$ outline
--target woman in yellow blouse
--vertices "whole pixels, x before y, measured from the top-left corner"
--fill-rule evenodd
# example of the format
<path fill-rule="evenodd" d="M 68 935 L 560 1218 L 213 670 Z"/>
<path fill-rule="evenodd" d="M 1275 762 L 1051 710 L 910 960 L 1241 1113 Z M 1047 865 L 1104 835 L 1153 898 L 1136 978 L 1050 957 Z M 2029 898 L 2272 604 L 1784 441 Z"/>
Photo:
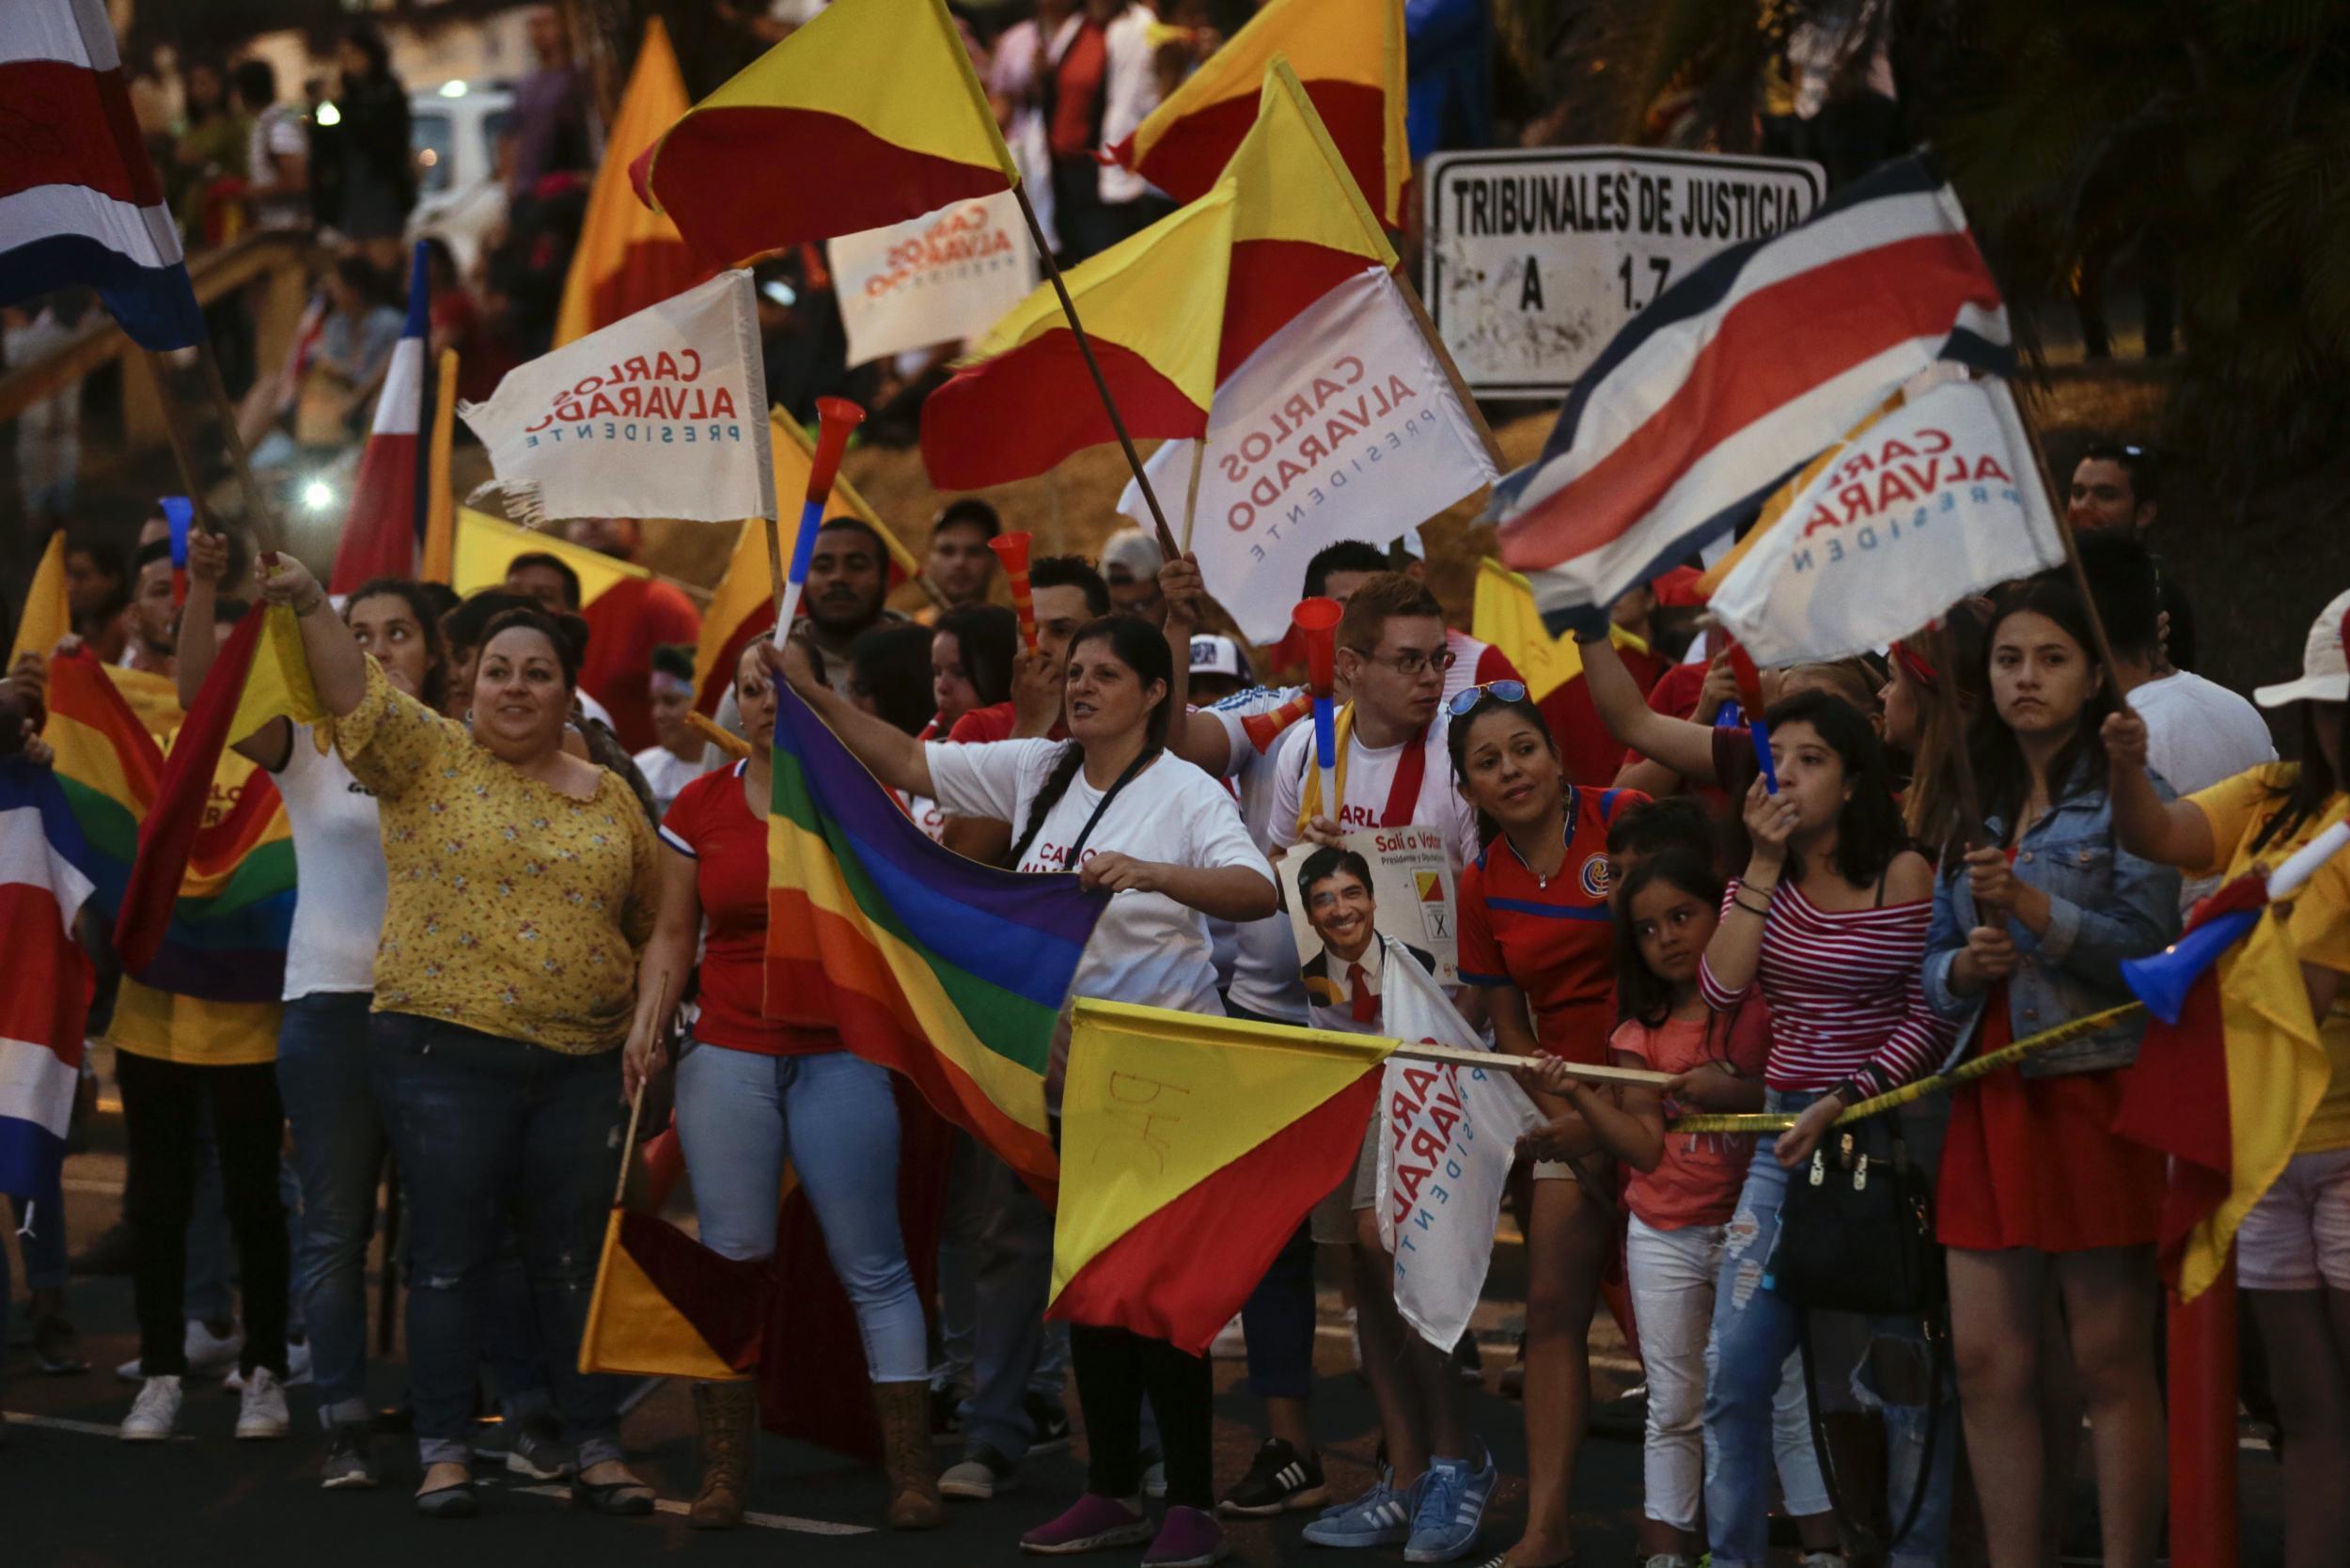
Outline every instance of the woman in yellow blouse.
<path fill-rule="evenodd" d="M 649 1513 L 653 1497 L 620 1463 L 617 1385 L 575 1370 L 625 1124 L 619 1052 L 634 1011 L 636 953 L 650 934 L 656 903 L 657 842 L 634 793 L 618 776 L 562 750 L 577 672 L 570 648 L 541 612 L 514 609 L 490 622 L 477 665 L 469 729 L 397 689 L 360 650 L 307 570 L 280 555 L 264 581 L 264 596 L 296 610 L 325 724 L 353 776 L 378 795 L 389 885 L 368 1043 L 371 1083 L 402 1171 L 411 1211 L 408 1333 L 413 1400 L 424 1474 L 415 1507 L 432 1517 L 474 1514 L 469 1433 L 477 1372 L 476 1308 L 510 1213 L 542 1321 L 545 1357 L 579 1465 L 574 1498 L 603 1513 Z"/>

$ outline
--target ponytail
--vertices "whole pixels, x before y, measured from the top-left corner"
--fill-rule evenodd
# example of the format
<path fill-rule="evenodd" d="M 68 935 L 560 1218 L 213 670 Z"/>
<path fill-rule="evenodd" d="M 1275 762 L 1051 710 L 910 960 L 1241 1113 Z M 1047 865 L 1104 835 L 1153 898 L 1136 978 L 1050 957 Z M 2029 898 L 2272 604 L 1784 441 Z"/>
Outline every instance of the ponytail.
<path fill-rule="evenodd" d="M 1033 800 L 1026 823 L 1019 838 L 1012 847 L 1007 861 L 1008 867 L 1016 870 L 1023 856 L 1039 833 L 1045 820 L 1063 796 L 1083 763 L 1083 747 L 1073 740 L 1065 743 L 1051 770 Z"/>

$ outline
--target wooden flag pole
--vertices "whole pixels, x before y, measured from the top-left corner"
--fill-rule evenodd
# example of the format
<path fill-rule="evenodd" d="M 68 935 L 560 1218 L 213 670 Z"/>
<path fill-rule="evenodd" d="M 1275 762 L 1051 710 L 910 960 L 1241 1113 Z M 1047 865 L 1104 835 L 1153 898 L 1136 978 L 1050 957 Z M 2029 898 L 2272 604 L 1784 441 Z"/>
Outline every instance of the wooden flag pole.
<path fill-rule="evenodd" d="M 1179 553 L 1187 555 L 1191 548 L 1196 522 L 1196 516 L 1207 443 L 1204 437 L 1195 442 L 1189 470 L 1182 540 Z"/>
<path fill-rule="evenodd" d="M 1450 1065 L 1511 1071 L 1537 1068 L 1558 1058 L 1507 1055 L 1481 1050 L 1400 1042 L 1390 1053 L 1392 1057 Z M 1594 1083 L 1627 1084 L 1660 1087 L 1673 1081 L 1673 1074 L 1643 1070 L 1561 1062 L 1568 1076 Z"/>
<path fill-rule="evenodd" d="M 1105 380 L 1029 198 L 1025 180 L 1013 183 L 1012 190 L 1029 232 L 1138 488 L 1151 513 L 1164 557 L 1173 558 L 1182 553 Z"/>
<path fill-rule="evenodd" d="M 1509 466 L 1496 437 L 1484 418 L 1455 361 L 1441 339 L 1412 281 L 1398 269 L 1392 274 L 1419 331 L 1448 380 L 1458 401 L 1475 428 L 1497 473 L 1507 473 Z"/>
<path fill-rule="evenodd" d="M 196 461 L 189 415 L 174 386 L 171 368 L 158 351 L 143 350 L 144 360 L 156 386 L 162 408 L 166 437 L 180 478 L 190 501 L 196 525 L 208 533 L 218 533 L 204 498 L 204 487 Z"/>
<path fill-rule="evenodd" d="M 771 514 L 761 519 L 766 545 L 771 582 L 771 603 L 776 606 L 778 617 L 782 615 L 785 603 L 785 567 L 780 549 L 778 521 L 772 514 L 776 509 L 772 499 L 768 510 Z M 788 629 L 778 619 L 776 638 L 779 645 Z"/>
<path fill-rule="evenodd" d="M 624 1197 L 648 1082 L 640 1079 L 631 1102 L 631 1112 L 620 1152 L 619 1171 L 612 1204 L 616 1209 L 621 1205 Z M 660 1030 L 667 990 L 667 975 L 662 975 L 655 992 L 650 1022 L 656 1031 Z"/>
<path fill-rule="evenodd" d="M 224 439 L 249 513 L 247 523 L 260 549 L 280 548 L 285 541 L 252 470 L 251 460 L 237 421 L 236 411 L 228 395 L 212 341 L 207 337 L 197 346 L 208 389 L 223 429 Z"/>

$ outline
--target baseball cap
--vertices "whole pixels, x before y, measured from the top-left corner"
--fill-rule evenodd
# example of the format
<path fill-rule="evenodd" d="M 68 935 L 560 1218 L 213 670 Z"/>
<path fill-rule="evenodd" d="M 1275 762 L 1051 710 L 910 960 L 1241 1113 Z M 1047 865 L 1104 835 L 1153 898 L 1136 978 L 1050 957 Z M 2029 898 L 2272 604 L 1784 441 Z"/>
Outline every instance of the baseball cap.
<path fill-rule="evenodd" d="M 1117 569 L 1121 569 L 1134 581 L 1147 581 L 1155 577 L 1163 564 L 1163 557 L 1157 541 L 1137 526 L 1118 530 L 1104 542 L 1098 565 L 1105 580 L 1116 580 Z"/>
<path fill-rule="evenodd" d="M 1202 634 L 1190 638 L 1189 673 L 1194 676 L 1210 675 L 1230 678 L 1246 683 L 1251 678 L 1249 663 L 1233 638 L 1223 635 Z"/>
<path fill-rule="evenodd" d="M 2257 688 L 2253 696 L 2258 706 L 2275 708 L 2304 700 L 2341 702 L 2350 699 L 2350 660 L 2345 660 L 2345 632 L 2350 630 L 2350 590 L 2345 590 L 2328 604 L 2312 623 L 2305 649 L 2303 676 L 2296 681 Z"/>

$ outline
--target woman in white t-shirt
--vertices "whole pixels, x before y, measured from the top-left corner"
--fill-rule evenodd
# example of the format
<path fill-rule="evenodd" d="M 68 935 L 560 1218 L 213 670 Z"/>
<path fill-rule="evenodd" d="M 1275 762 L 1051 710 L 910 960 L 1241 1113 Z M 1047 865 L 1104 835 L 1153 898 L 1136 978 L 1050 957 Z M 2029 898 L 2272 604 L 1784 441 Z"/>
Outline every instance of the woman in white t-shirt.
<path fill-rule="evenodd" d="M 784 677 L 885 786 L 932 797 L 951 815 L 1006 820 L 1017 829 L 1010 863 L 1023 872 L 1076 869 L 1087 886 L 1114 893 L 1073 978 L 1076 995 L 1221 1015 L 1208 919 L 1259 919 L 1279 907 L 1268 863 L 1250 840 L 1230 794 L 1207 774 L 1166 751 L 1172 659 L 1161 631 L 1132 616 L 1110 616 L 1083 626 L 1069 644 L 1064 705 L 1071 739 L 927 745 L 856 709 L 816 681 L 797 645 L 776 657 Z M 1052 1555 L 1151 1541 L 1151 1563 L 1212 1563 L 1225 1551 L 1213 1511 L 1211 1381 L 1207 1361 L 1124 1329 L 1073 1326 L 1072 1351 L 1091 1448 L 1088 1493 L 1064 1514 L 1023 1537 L 1023 1549 Z M 1147 1393 L 1158 1422 L 1167 1464 L 1168 1513 L 1156 1529 L 1141 1509 L 1140 1405 Z M 1017 680 L 1035 681 L 1048 665 L 1042 654 L 1023 654 Z"/>
<path fill-rule="evenodd" d="M 292 1277 L 304 1311 L 320 1407 L 329 1432 L 321 1483 L 328 1488 L 370 1487 L 376 1483 L 369 1452 L 372 1409 L 367 1398 L 367 1301 L 364 1270 L 386 1140 L 368 1084 L 366 1045 L 376 953 L 386 904 L 386 870 L 376 801 L 332 748 L 321 749 L 309 727 L 279 718 L 236 744 L 236 750 L 271 775 L 285 806 L 292 836 L 300 888 L 288 945 L 275 1074 L 290 1134 L 303 1206 Z M 417 583 L 385 578 L 367 583 L 346 602 L 344 616 L 355 640 L 398 688 L 437 708 L 447 677 L 446 664 L 430 603 Z M 176 672 L 183 704 L 191 704 L 217 653 L 212 605 L 229 557 L 225 537 L 192 529 L 188 547 L 190 586 Z"/>

